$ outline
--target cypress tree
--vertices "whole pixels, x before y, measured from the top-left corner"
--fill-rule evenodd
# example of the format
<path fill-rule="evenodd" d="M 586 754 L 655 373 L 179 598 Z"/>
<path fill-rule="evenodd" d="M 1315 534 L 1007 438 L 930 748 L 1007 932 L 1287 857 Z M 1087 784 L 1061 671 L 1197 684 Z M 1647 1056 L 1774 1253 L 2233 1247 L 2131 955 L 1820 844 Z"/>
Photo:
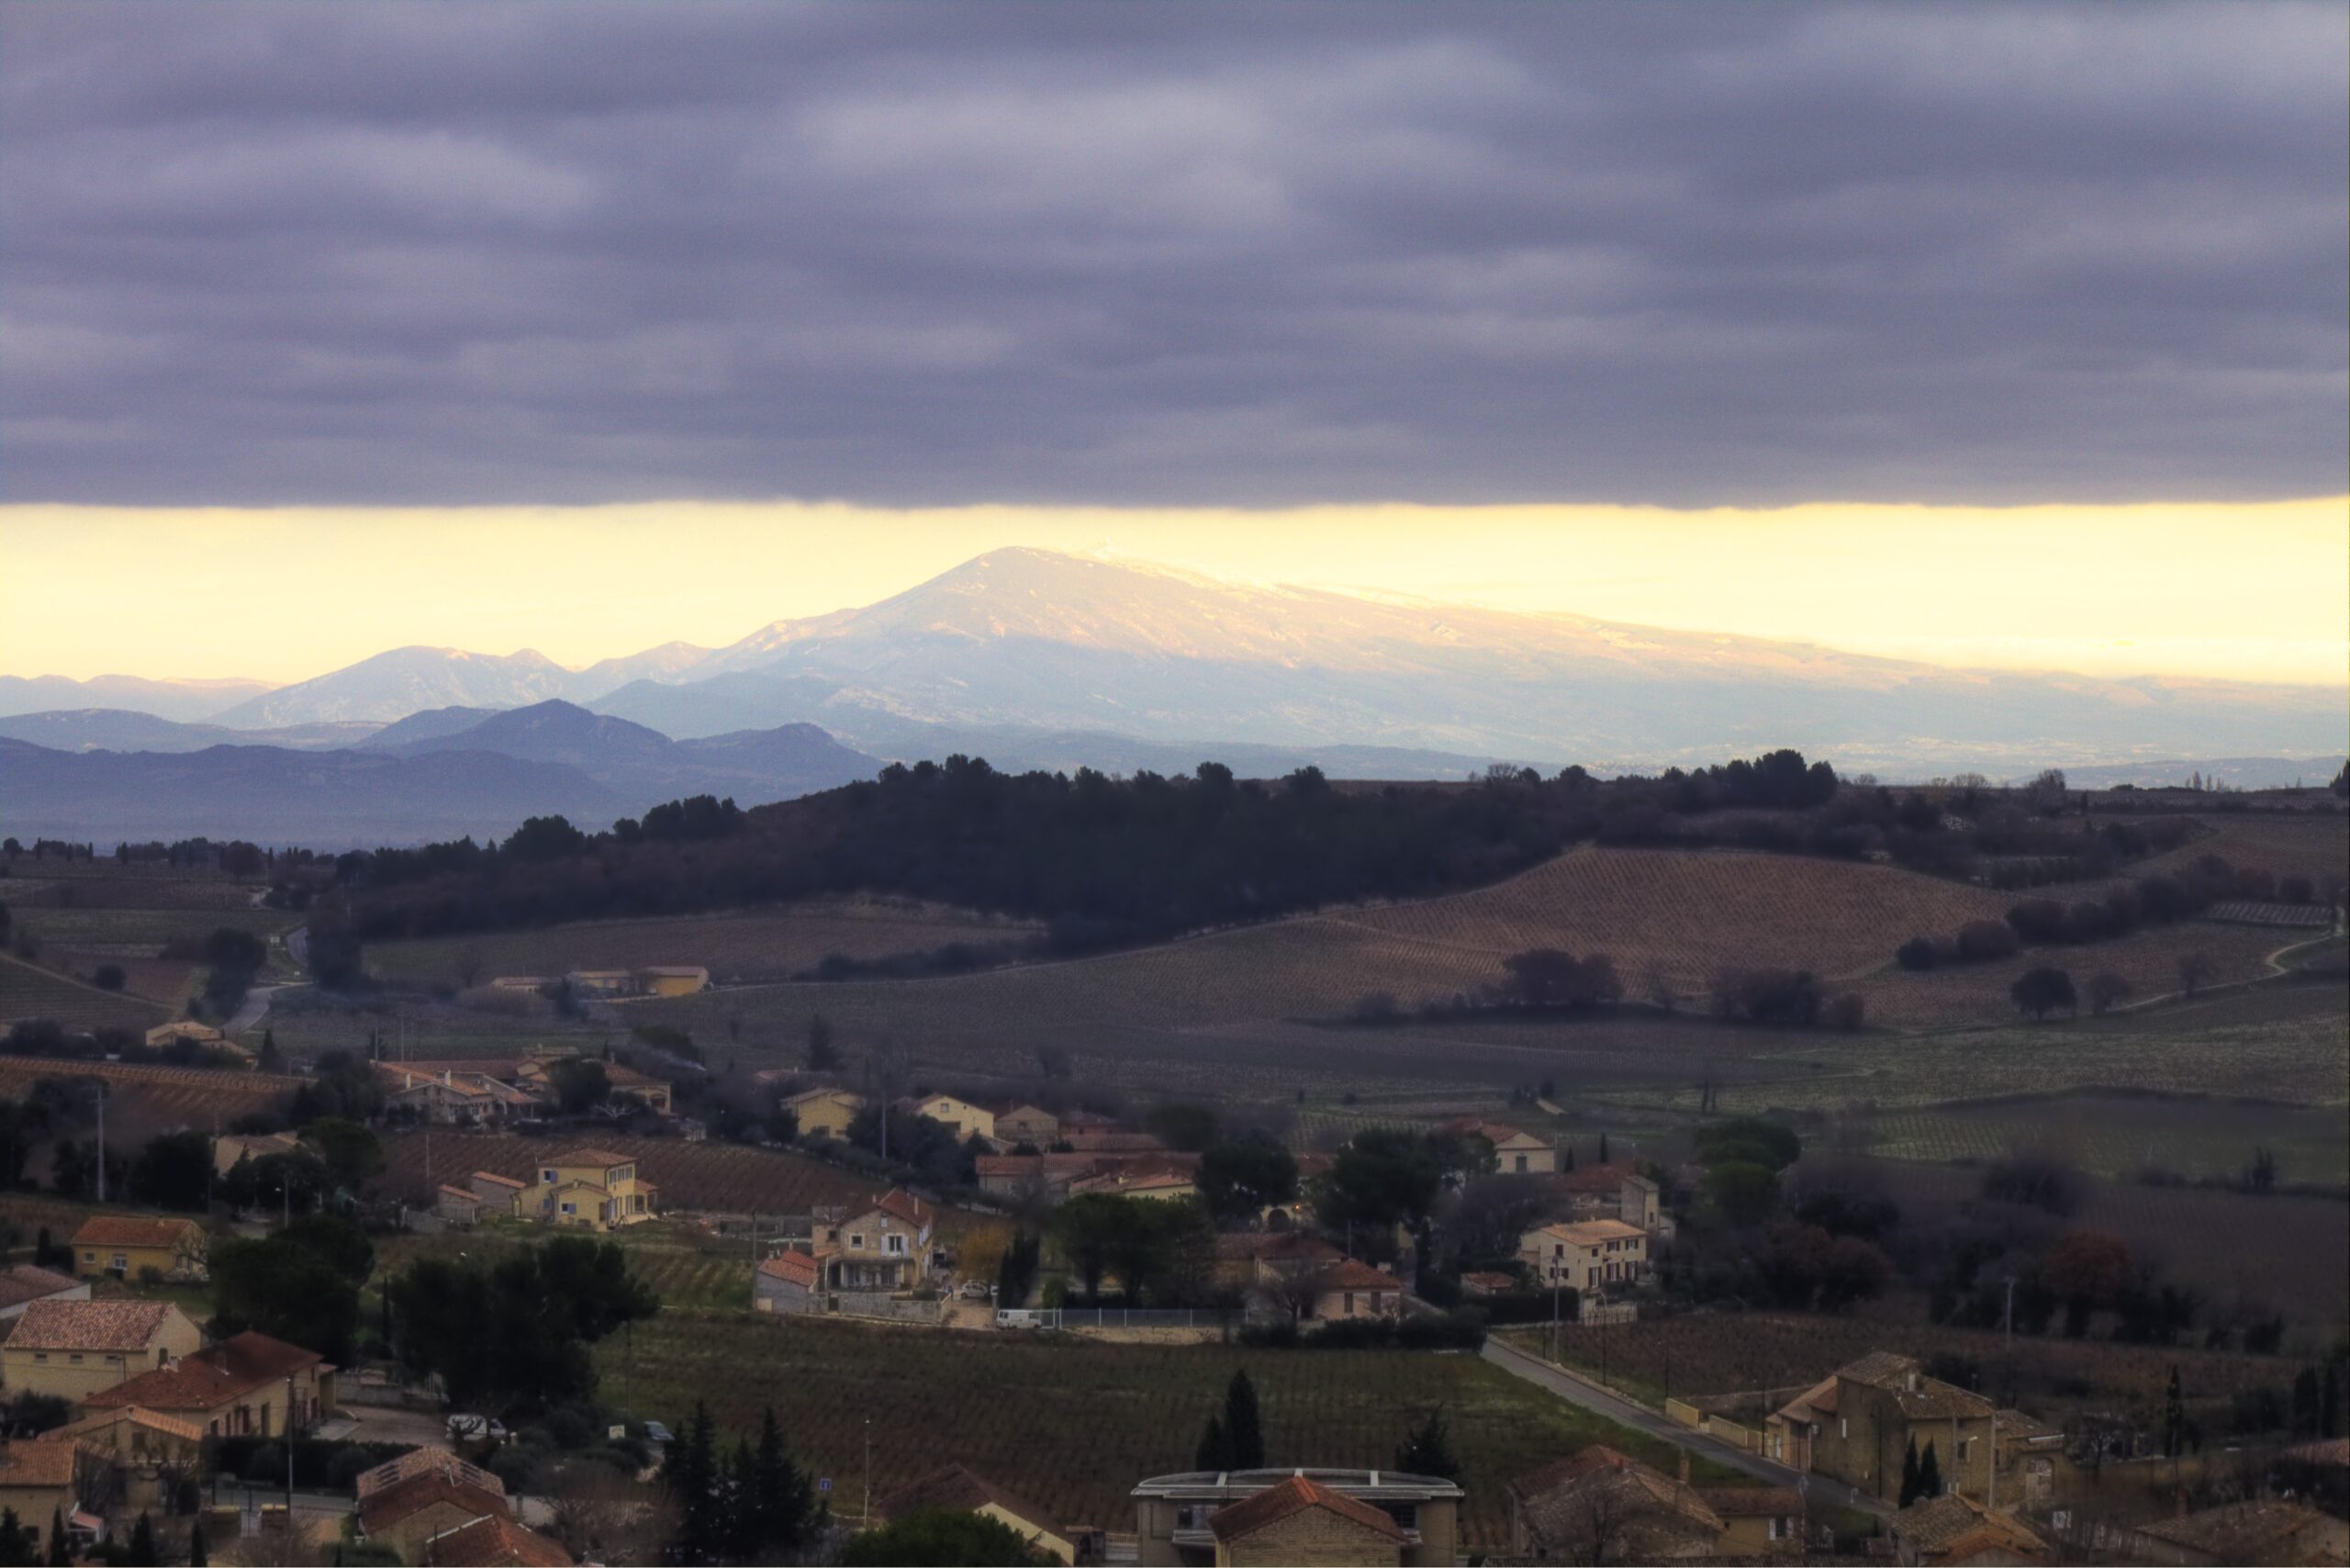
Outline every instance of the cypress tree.
<path fill-rule="evenodd" d="M 132 1568 L 156 1568 L 160 1562 L 151 1518 L 148 1513 L 142 1511 L 134 1527 L 129 1541 L 126 1562 Z"/>
<path fill-rule="evenodd" d="M 1930 1439 L 1919 1459 L 1917 1483 L 1920 1501 L 1941 1496 L 1943 1487 L 1934 1445 Z"/>
<path fill-rule="evenodd" d="M 727 1548 L 720 1471 L 713 1424 L 705 1404 L 699 1401 L 666 1467 L 679 1512 L 679 1532 L 674 1550 L 677 1562 L 691 1564 L 719 1561 Z"/>
<path fill-rule="evenodd" d="M 20 1524 L 13 1507 L 0 1507 L 0 1564 L 30 1564 L 36 1562 L 35 1550 L 38 1543 L 34 1530 Z"/>
<path fill-rule="evenodd" d="M 1230 1470 L 1248 1470 L 1264 1467 L 1266 1461 L 1259 1403 L 1254 1386 L 1245 1371 L 1237 1371 L 1228 1385 L 1223 1426 Z"/>
<path fill-rule="evenodd" d="M 188 1546 L 189 1568 L 208 1568 L 208 1547 L 202 1519 L 198 1518 L 192 1527 Z"/>
<path fill-rule="evenodd" d="M 1906 1508 L 1917 1500 L 1919 1489 L 1919 1463 L 1914 1436 L 1908 1441 L 1904 1456 L 1897 1506 Z"/>
<path fill-rule="evenodd" d="M 739 1436 L 725 1468 L 722 1491 L 722 1533 L 727 1562 L 747 1562 L 756 1557 L 761 1543 L 758 1535 L 765 1506 L 759 1492 L 753 1454 L 747 1439 Z"/>
<path fill-rule="evenodd" d="M 1600 1136 L 1598 1152 L 1599 1162 L 1604 1165 L 1609 1162 L 1609 1148 L 1608 1136 L 1604 1130 Z"/>
<path fill-rule="evenodd" d="M 1450 1444 L 1449 1430 L 1439 1406 L 1419 1428 L 1413 1429 L 1397 1450 L 1394 1468 L 1405 1473 L 1431 1475 L 1458 1482 L 1461 1472 L 1460 1462 Z"/>
<path fill-rule="evenodd" d="M 2163 1410 L 2163 1439 L 2165 1457 L 2177 1459 L 2184 1448 L 2185 1418 L 2182 1389 L 2177 1367 L 2174 1364 L 2170 1369 Z"/>
<path fill-rule="evenodd" d="M 785 1447 L 773 1406 L 765 1410 L 754 1462 L 754 1491 L 758 1499 L 757 1540 L 762 1551 L 789 1552 L 797 1551 L 808 1538 L 818 1506 L 810 1478 L 792 1462 Z"/>
<path fill-rule="evenodd" d="M 1193 1469 L 1213 1473 L 1225 1471 L 1233 1468 L 1229 1462 L 1229 1448 L 1221 1417 L 1212 1413 L 1207 1421 L 1195 1450 Z"/>
<path fill-rule="evenodd" d="M 71 1560 L 65 1519 L 62 1509 L 53 1509 L 46 1562 L 56 1568 L 63 1568 Z"/>

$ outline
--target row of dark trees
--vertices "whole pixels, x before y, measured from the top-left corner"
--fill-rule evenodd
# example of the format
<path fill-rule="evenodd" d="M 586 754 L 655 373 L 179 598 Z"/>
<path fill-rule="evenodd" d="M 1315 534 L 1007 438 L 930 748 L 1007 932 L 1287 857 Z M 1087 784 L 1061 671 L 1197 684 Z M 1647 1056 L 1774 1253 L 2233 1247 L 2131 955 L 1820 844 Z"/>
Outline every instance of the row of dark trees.
<path fill-rule="evenodd" d="M 1926 970 L 1952 963 L 1989 961 L 2009 957 L 2024 946 L 2073 946 L 2110 940 L 2149 925 L 2167 924 L 2192 918 L 2221 900 L 2276 897 L 2279 884 L 2271 872 L 2242 872 L 2216 857 L 2205 856 L 2185 870 L 2140 877 L 2097 898 L 2065 903 L 2047 898 L 2025 900 L 2009 908 L 2002 921 L 1980 920 L 1967 923 L 1953 937 L 1916 934 L 1898 947 L 1895 958 L 1905 969 Z M 2306 902 L 2312 897 L 2314 885 L 2309 878 L 2288 878 L 2295 902 Z"/>

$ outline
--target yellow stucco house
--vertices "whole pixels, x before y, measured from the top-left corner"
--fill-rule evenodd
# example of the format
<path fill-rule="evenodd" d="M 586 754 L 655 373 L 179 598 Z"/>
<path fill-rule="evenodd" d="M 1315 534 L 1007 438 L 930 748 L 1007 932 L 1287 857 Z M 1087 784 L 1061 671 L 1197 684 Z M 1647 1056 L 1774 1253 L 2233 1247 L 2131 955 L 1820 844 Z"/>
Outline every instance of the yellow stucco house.
<path fill-rule="evenodd" d="M 795 1115 L 799 1131 L 802 1136 L 819 1134 L 836 1138 L 845 1138 L 853 1121 L 865 1106 L 863 1098 L 851 1091 L 821 1086 L 783 1099 L 782 1104 Z"/>
<path fill-rule="evenodd" d="M 1518 1255 L 1544 1289 L 1559 1284 L 1588 1294 L 1639 1282 L 1648 1271 L 1648 1235 L 1638 1227 L 1613 1218 L 1544 1226 L 1523 1236 Z"/>
<path fill-rule="evenodd" d="M 913 1108 L 917 1114 L 939 1122 L 954 1128 L 958 1138 L 965 1139 L 974 1136 L 991 1140 L 996 1135 L 996 1116 L 990 1109 L 947 1093 L 940 1092 L 928 1095 L 917 1101 Z"/>
<path fill-rule="evenodd" d="M 708 968 L 699 966 L 649 966 L 638 971 L 645 994 L 656 997 L 672 997 L 694 994 L 709 988 L 710 979 Z"/>
<path fill-rule="evenodd" d="M 657 1186 L 643 1178 L 633 1157 L 591 1148 L 575 1149 L 548 1159 L 537 1169 L 537 1180 L 522 1204 L 522 1215 L 556 1225 L 603 1230 L 652 1219 L 658 1215 Z"/>
<path fill-rule="evenodd" d="M 127 1215 L 97 1215 L 84 1221 L 72 1238 L 75 1273 L 88 1279 L 110 1274 L 135 1281 L 151 1268 L 166 1280 L 200 1282 L 207 1277 L 208 1239 L 202 1226 L 186 1218 Z"/>
<path fill-rule="evenodd" d="M 1010 1528 L 1026 1542 L 1031 1551 L 1045 1560 L 1068 1565 L 1078 1561 L 1080 1532 L 1058 1521 L 1051 1514 L 980 1476 L 960 1463 L 949 1463 L 888 1495 L 878 1505 L 880 1518 L 898 1521 L 927 1508 L 976 1514 Z"/>
<path fill-rule="evenodd" d="M 0 1377 L 11 1392 L 39 1392 L 81 1405 L 89 1396 L 198 1352 L 204 1343 L 200 1327 L 173 1303 L 116 1299 L 104 1301 L 37 1301 L 19 1316 L 0 1351 Z"/>

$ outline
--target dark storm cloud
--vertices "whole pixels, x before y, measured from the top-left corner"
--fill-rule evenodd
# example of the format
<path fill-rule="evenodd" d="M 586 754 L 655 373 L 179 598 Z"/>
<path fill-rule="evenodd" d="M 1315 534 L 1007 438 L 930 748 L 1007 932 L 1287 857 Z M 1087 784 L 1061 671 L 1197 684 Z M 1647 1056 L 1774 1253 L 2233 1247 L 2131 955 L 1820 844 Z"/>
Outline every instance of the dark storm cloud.
<path fill-rule="evenodd" d="M 994 500 L 1266 504 L 1320 499 L 1659 501 L 1673 504 L 2244 498 L 2333 493 L 2344 487 L 2350 159 L 2343 8 L 1098 6 L 71 6 L 0 7 L 0 489 L 8 498 L 157 503 L 578 501 L 679 496 L 838 496 L 887 504 Z"/>

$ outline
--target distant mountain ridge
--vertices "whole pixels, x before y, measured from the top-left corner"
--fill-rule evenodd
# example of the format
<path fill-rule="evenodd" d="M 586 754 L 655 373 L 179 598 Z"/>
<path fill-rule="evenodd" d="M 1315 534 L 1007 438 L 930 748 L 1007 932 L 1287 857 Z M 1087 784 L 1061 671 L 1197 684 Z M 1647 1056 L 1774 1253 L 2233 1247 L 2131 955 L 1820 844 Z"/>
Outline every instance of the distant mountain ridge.
<path fill-rule="evenodd" d="M 57 676 L 33 677 L 0 676 L 0 716 L 83 709 L 129 711 L 179 722 L 207 720 L 223 710 L 271 690 L 272 683 L 248 679 L 158 679 L 119 675 L 101 675 L 83 681 Z"/>
<path fill-rule="evenodd" d="M 2122 766 L 2184 756 L 2310 756 L 2339 747 L 2350 700 L 2344 689 L 1948 669 L 1788 643 L 1295 588 L 1244 585 L 1136 563 L 1015 547 L 991 552 L 877 604 L 771 623 L 722 648 L 675 643 L 571 672 L 529 649 L 504 656 L 408 647 L 235 703 L 214 721 L 227 726 L 407 721 L 441 709 L 519 710 L 556 699 L 684 741 L 809 722 L 877 753 L 996 736 L 1017 757 L 1135 756 L 1214 745 L 1280 756 L 1356 754 L 1448 776 L 1482 757 L 1613 769 L 1701 761 L 1785 745 L 1833 758 L 1841 768 L 1908 777 L 1975 769 L 2001 777 L 2056 766 Z M 454 734 L 457 716 L 429 722 Z"/>

